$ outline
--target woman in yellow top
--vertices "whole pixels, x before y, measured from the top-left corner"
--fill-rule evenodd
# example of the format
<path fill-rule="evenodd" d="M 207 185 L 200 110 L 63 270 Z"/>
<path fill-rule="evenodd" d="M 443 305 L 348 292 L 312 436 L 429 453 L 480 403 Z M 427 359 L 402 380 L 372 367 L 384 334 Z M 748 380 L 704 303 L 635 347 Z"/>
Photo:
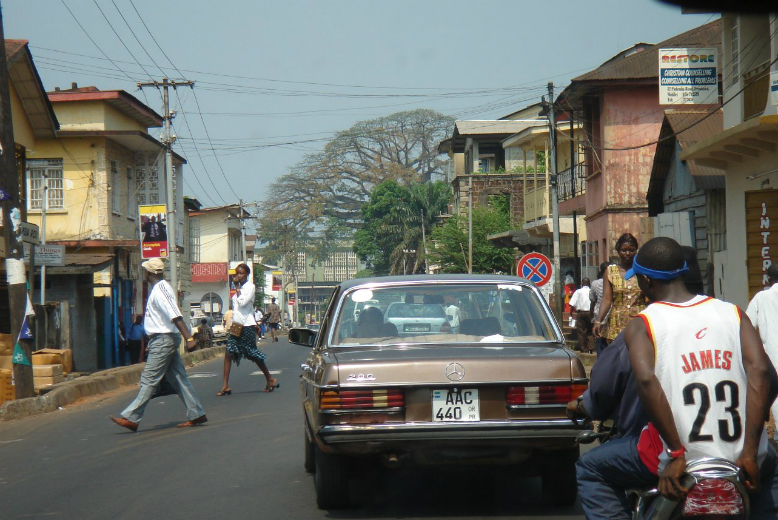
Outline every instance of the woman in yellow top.
<path fill-rule="evenodd" d="M 594 323 L 593 332 L 596 337 L 603 337 L 609 344 L 625 328 L 630 319 L 645 309 L 646 305 L 644 296 L 639 288 L 635 277 L 625 281 L 624 275 L 632 266 L 634 258 L 638 250 L 638 241 L 631 233 L 625 233 L 617 240 L 615 248 L 620 260 L 619 265 L 609 265 L 603 278 L 603 295 L 599 313 Z M 603 328 L 602 323 L 609 312 L 608 322 Z"/>

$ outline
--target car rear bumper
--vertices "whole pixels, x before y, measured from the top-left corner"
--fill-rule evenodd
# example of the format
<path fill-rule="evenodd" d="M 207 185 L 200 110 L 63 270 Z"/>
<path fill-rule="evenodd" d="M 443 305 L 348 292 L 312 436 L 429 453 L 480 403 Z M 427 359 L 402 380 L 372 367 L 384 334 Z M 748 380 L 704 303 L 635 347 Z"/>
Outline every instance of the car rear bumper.
<path fill-rule="evenodd" d="M 439 423 L 426 422 L 383 424 L 329 425 L 320 428 L 318 434 L 322 441 L 328 444 L 356 442 L 364 441 L 369 442 L 417 441 L 485 439 L 558 439 L 573 440 L 583 428 L 575 425 L 568 419 L 558 419 L 554 420 L 527 420 Z"/>

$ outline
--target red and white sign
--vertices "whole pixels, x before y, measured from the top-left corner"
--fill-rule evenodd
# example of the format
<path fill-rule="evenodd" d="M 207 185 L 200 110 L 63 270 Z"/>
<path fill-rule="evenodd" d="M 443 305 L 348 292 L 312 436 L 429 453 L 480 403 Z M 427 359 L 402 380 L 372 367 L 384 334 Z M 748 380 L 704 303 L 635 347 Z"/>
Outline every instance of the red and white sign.
<path fill-rule="evenodd" d="M 212 263 L 201 263 L 191 264 L 191 269 L 192 283 L 228 282 L 228 262 L 214 262 Z"/>
<path fill-rule="evenodd" d="M 520 259 L 517 265 L 517 276 L 524 278 L 534 283 L 536 286 L 541 287 L 548 283 L 552 275 L 552 268 L 550 260 L 544 255 L 540 253 L 533 252 L 525 255 Z"/>

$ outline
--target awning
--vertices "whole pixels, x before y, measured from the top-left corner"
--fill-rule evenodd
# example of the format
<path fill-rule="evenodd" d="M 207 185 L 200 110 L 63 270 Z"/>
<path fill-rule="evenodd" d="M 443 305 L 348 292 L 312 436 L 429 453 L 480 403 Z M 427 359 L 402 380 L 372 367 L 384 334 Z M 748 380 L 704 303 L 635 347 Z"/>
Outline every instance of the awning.
<path fill-rule="evenodd" d="M 97 255 L 83 254 L 65 254 L 64 259 L 65 265 L 61 266 L 51 266 L 46 268 L 47 275 L 62 275 L 85 274 L 90 274 L 101 271 L 110 266 L 114 259 L 114 254 L 101 254 Z"/>

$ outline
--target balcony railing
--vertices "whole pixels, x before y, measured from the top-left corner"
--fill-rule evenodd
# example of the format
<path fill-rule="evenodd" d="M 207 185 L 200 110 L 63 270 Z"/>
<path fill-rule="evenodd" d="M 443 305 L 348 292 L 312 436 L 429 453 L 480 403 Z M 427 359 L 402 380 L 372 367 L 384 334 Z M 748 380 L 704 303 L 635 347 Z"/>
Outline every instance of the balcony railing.
<path fill-rule="evenodd" d="M 768 97 L 770 73 L 766 70 L 769 68 L 770 62 L 768 61 L 759 65 L 753 69 L 743 74 L 743 78 L 745 86 L 743 93 L 743 116 L 744 120 L 761 115 L 764 111 L 766 107 Z"/>
<path fill-rule="evenodd" d="M 587 172 L 587 167 L 586 163 L 580 163 L 559 173 L 557 177 L 557 192 L 559 201 L 565 201 L 585 193 L 585 180 Z"/>

